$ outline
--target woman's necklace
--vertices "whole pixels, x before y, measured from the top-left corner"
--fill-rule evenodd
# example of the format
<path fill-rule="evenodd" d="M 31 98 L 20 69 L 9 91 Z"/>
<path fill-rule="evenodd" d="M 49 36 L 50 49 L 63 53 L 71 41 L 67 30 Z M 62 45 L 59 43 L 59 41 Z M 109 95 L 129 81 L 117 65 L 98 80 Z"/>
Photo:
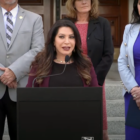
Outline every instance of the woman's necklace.
<path fill-rule="evenodd" d="M 66 62 L 58 59 L 56 59 L 56 61 L 61 63 L 65 63 Z"/>
<path fill-rule="evenodd" d="M 56 62 L 57 60 L 57 62 L 65 64 L 66 62 L 62 60 L 58 59 L 55 59 Z M 70 60 L 66 63 L 70 63 L 69 64 L 73 62 L 74 61 Z"/>

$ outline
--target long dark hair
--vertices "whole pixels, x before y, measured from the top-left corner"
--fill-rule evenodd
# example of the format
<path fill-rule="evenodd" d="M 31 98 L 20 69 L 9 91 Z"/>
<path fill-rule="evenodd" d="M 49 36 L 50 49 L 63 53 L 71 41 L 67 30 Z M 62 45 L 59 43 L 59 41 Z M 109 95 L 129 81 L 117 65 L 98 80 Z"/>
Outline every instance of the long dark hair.
<path fill-rule="evenodd" d="M 134 0 L 133 5 L 133 10 L 132 15 L 131 24 L 135 24 L 140 23 L 140 17 L 137 5 L 138 5 L 138 1 L 140 0 Z"/>
<path fill-rule="evenodd" d="M 89 85 L 91 81 L 91 77 L 90 72 L 92 64 L 90 60 L 87 56 L 83 55 L 83 52 L 81 48 L 81 42 L 80 35 L 75 25 L 70 20 L 66 20 L 62 19 L 63 20 L 58 20 L 52 27 L 48 33 L 46 46 L 44 48 L 35 58 L 36 59 L 32 62 L 31 67 L 33 67 L 36 69 L 36 73 L 34 73 L 34 76 L 39 77 L 43 76 L 47 76 L 50 72 L 51 69 L 53 65 L 53 62 L 56 57 L 56 52 L 54 48 L 55 48 L 54 43 L 55 37 L 57 34 L 60 27 L 69 27 L 73 30 L 75 38 L 75 42 L 76 42 L 75 46 L 75 50 L 72 54 L 72 59 L 74 62 L 77 68 L 79 74 L 85 81 L 87 85 Z M 43 80 L 41 77 L 39 80 L 38 78 L 36 82 L 39 84 L 41 84 Z"/>

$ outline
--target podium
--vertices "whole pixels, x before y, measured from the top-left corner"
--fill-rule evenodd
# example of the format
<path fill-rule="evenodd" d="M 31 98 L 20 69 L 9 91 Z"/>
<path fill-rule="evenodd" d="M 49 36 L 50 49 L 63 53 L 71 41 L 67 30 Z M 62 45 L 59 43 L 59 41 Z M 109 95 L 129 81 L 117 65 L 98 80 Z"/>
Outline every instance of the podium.
<path fill-rule="evenodd" d="M 17 133 L 18 140 L 102 140 L 103 125 L 102 118 L 103 114 L 102 107 L 102 87 L 76 87 L 54 88 L 48 87 L 50 88 L 17 88 L 17 123 L 18 135 Z"/>

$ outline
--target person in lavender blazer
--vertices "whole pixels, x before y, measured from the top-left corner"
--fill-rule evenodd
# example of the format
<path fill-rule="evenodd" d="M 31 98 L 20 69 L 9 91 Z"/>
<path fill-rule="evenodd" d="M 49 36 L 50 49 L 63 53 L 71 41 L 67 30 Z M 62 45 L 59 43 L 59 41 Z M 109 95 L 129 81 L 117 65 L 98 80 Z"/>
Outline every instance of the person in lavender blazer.
<path fill-rule="evenodd" d="M 34 78 L 39 77 L 43 77 L 47 76 L 51 74 L 57 74 L 62 72 L 65 66 L 65 56 L 69 55 L 70 59 L 63 74 L 56 76 L 45 78 L 37 78 L 35 81 L 34 86 L 37 87 L 88 87 L 92 86 L 97 87 L 98 85 L 97 77 L 93 68 L 91 60 L 85 55 L 83 55 L 81 47 L 81 41 L 79 33 L 75 25 L 71 21 L 62 19 L 56 22 L 50 30 L 48 34 L 48 36 L 46 46 L 42 52 L 38 53 L 31 65 L 31 70 L 29 76 L 27 87 L 32 87 L 32 85 Z"/>
<path fill-rule="evenodd" d="M 131 24 L 126 25 L 123 37 L 123 41 L 121 46 L 120 53 L 118 60 L 118 68 L 122 82 L 124 89 L 123 88 L 123 93 L 125 101 L 125 117 L 127 117 L 127 115 L 130 99 L 133 98 L 136 102 L 138 108 L 140 109 L 140 67 L 140 0 L 134 0 L 133 7 L 132 20 Z M 126 140 L 139 140 L 140 138 L 140 129 L 135 128 L 131 126 L 126 125 L 125 129 L 126 133 Z"/>

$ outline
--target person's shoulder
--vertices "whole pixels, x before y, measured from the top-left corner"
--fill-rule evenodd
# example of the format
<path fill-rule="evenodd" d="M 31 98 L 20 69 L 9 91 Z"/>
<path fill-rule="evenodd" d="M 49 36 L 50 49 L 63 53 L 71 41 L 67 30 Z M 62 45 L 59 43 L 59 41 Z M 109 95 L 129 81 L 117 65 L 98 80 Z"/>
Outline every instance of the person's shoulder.
<path fill-rule="evenodd" d="M 26 10 L 25 11 L 26 15 L 27 15 L 33 18 L 37 18 L 42 17 L 40 15 L 30 11 Z"/>
<path fill-rule="evenodd" d="M 106 18 L 99 16 L 98 19 L 100 22 L 104 22 L 108 21 Z"/>
<path fill-rule="evenodd" d="M 129 30 L 132 24 L 128 24 L 125 26 L 125 30 Z"/>
<path fill-rule="evenodd" d="M 99 22 L 104 23 L 109 21 L 105 18 L 100 16 L 99 17 L 98 16 L 96 20 Z"/>
<path fill-rule="evenodd" d="M 99 25 L 109 24 L 109 21 L 105 18 L 100 16 L 94 19 L 91 19 L 90 22 L 93 22 L 101 24 Z"/>
<path fill-rule="evenodd" d="M 107 25 L 105 24 L 109 25 L 110 23 L 109 22 L 106 18 L 99 16 L 98 19 L 101 24 L 104 24 Z"/>
<path fill-rule="evenodd" d="M 130 30 L 132 24 L 127 24 L 124 29 L 124 35 L 128 36 L 127 35 L 129 34 Z"/>
<path fill-rule="evenodd" d="M 139 31 L 140 27 L 140 24 L 139 23 L 136 23 L 132 24 L 127 24 L 125 27 L 125 31 L 123 32 L 128 33 L 132 35 L 134 33 Z M 127 34 L 127 35 L 128 35 L 129 34 Z M 132 33 L 132 34 L 131 34 L 131 33 Z"/>
<path fill-rule="evenodd" d="M 22 8 L 20 6 L 20 10 L 23 10 L 25 12 L 26 16 L 31 17 L 33 20 L 33 18 L 38 19 L 36 18 L 40 18 L 42 17 L 38 14 L 30 11 Z"/>

